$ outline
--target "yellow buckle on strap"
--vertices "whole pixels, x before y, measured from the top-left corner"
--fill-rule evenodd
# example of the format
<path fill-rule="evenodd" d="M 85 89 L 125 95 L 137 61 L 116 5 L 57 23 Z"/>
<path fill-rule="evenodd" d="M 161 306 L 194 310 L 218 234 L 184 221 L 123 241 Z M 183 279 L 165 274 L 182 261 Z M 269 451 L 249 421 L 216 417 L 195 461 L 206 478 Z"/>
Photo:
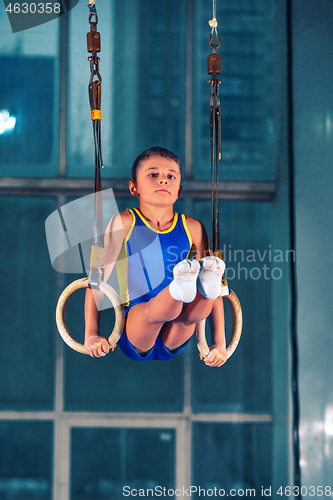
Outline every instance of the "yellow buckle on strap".
<path fill-rule="evenodd" d="M 91 119 L 94 120 L 102 120 L 102 111 L 98 109 L 93 109 L 95 110 L 91 110 Z"/>

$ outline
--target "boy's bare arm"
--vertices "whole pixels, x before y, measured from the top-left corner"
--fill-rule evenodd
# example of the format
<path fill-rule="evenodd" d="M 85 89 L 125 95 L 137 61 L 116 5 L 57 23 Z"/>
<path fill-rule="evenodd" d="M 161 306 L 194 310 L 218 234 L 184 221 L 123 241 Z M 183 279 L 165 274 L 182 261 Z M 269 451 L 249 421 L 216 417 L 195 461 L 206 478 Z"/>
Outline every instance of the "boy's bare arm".
<path fill-rule="evenodd" d="M 213 325 L 213 344 L 209 347 L 210 351 L 204 360 L 207 365 L 211 367 L 218 367 L 224 364 L 228 357 L 228 354 L 226 350 L 226 344 L 224 324 L 224 315 L 223 302 L 222 297 L 218 297 L 218 298 L 214 300 L 211 316 Z M 200 358 L 203 359 L 202 355 L 199 354 Z"/>
<path fill-rule="evenodd" d="M 227 359 L 228 355 L 226 349 L 225 326 L 224 310 L 223 301 L 222 297 L 219 297 L 214 301 L 211 315 L 212 319 L 213 327 L 213 343 L 210 349 L 210 352 L 206 359 L 206 360 L 210 362 L 210 366 L 221 366 Z"/>
<path fill-rule="evenodd" d="M 210 348 L 210 352 L 204 361 L 211 366 L 221 366 L 227 359 L 225 332 L 225 324 L 223 302 L 222 296 L 214 300 L 211 314 L 214 335 L 213 344 Z M 189 217 L 188 216 L 187 221 L 193 243 L 192 251 L 194 256 L 197 260 L 210 255 L 209 242 L 207 233 L 203 225 L 198 221 Z"/>
<path fill-rule="evenodd" d="M 214 300 L 211 316 L 212 318 L 214 336 L 213 339 L 213 346 L 220 346 L 222 349 L 226 348 L 225 327 L 224 309 L 222 296 Z"/>
<path fill-rule="evenodd" d="M 190 217 L 186 217 L 186 221 L 191 235 L 192 241 L 192 252 L 193 256 L 196 260 L 200 260 L 202 258 L 210 255 L 208 235 L 202 223 L 197 220 Z"/>
<path fill-rule="evenodd" d="M 103 356 L 109 352 L 109 345 L 107 339 L 99 336 L 99 329 L 98 325 L 99 311 L 103 298 L 103 293 L 98 291 L 87 288 L 85 300 L 85 344 L 90 355 L 94 357 Z M 104 238 L 105 258 L 104 280 L 106 283 L 111 274 L 125 238 L 126 234 L 126 227 L 130 226 L 132 218 L 129 212 L 126 211 L 113 217 L 108 224 Z"/>

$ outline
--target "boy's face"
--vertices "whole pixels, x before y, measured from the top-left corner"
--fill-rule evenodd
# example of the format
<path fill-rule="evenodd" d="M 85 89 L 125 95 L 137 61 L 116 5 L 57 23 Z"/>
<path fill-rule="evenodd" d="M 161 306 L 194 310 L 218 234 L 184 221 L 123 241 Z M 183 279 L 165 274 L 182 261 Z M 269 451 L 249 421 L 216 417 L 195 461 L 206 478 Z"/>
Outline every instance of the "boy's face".
<path fill-rule="evenodd" d="M 173 205 L 178 198 L 182 188 L 180 185 L 181 179 L 181 174 L 179 165 L 175 161 L 159 156 L 152 156 L 146 160 L 142 161 L 138 169 L 136 183 L 130 181 L 129 186 L 131 194 L 138 196 L 139 201 L 146 202 L 160 206 L 164 206 Z"/>

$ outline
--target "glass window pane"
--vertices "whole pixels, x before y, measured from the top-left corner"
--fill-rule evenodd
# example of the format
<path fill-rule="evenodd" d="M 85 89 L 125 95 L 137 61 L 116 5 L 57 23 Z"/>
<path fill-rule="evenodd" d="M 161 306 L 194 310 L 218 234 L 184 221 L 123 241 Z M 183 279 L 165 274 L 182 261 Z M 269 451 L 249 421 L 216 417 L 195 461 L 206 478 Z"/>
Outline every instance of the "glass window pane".
<path fill-rule="evenodd" d="M 225 490 L 225 495 L 221 492 L 220 496 L 232 496 L 236 498 L 262 496 L 262 488 L 267 489 L 272 484 L 271 477 L 271 426 L 267 424 L 215 424 L 199 423 L 193 425 L 193 459 L 192 463 L 193 473 L 192 484 L 200 485 L 204 490 Z M 207 452 L 202 454 L 202 446 L 203 442 Z M 193 498 L 199 498 L 198 491 Z M 250 491 L 245 490 L 252 490 L 252 495 Z"/>
<path fill-rule="evenodd" d="M 96 359 L 74 352 L 66 346 L 65 351 L 65 409 L 77 411 L 148 412 L 175 412 L 182 411 L 183 405 L 183 354 L 167 362 L 157 361 L 137 362 L 126 357 L 117 346 L 115 351 L 102 358 Z M 84 294 L 76 292 L 68 306 L 68 324 L 71 332 L 77 328 L 75 338 L 83 343 L 83 312 Z M 111 332 L 113 321 L 111 310 L 102 311 L 101 333 L 107 337 Z M 81 339 L 78 332 L 82 334 Z"/>
<path fill-rule="evenodd" d="M 226 274 L 230 288 L 234 290 L 240 301 L 243 312 L 243 331 L 238 348 L 226 364 L 217 370 L 208 367 L 195 356 L 193 362 L 193 407 L 196 412 L 236 411 L 261 413 L 270 412 L 271 400 L 271 341 L 270 336 L 271 308 L 271 284 L 273 279 L 279 279 L 280 275 L 279 263 L 274 261 L 276 255 L 280 259 L 280 253 L 275 253 L 271 245 L 271 208 L 268 202 L 221 202 L 219 206 L 220 214 L 221 248 L 227 267 Z M 206 228 L 210 228 L 210 202 L 197 201 L 195 216 L 204 223 Z M 230 336 L 232 321 L 228 301 L 224 298 L 227 337 Z M 211 336 L 207 332 L 207 340 Z"/>
<path fill-rule="evenodd" d="M 71 500 L 98 500 L 114 498 L 123 498 L 124 493 L 132 492 L 132 496 L 141 496 L 139 490 L 143 489 L 147 496 L 156 496 L 146 491 L 149 489 L 153 490 L 157 486 L 162 486 L 166 488 L 174 488 L 175 478 L 175 429 L 99 429 L 93 428 L 91 429 L 72 429 L 71 486 Z"/>
<path fill-rule="evenodd" d="M 184 106 L 184 4 L 176 0 L 162 0 L 155 2 L 148 0 L 132 0 L 128 2 L 117 2 L 113 0 L 98 4 L 99 23 L 98 28 L 101 34 L 100 72 L 103 79 L 102 88 L 102 133 L 104 168 L 103 175 L 107 177 L 128 178 L 132 162 L 143 149 L 156 145 L 166 146 L 182 156 L 183 150 L 182 110 Z M 86 33 L 89 29 L 87 9 L 75 9 L 70 16 L 70 37 L 69 110 L 69 176 L 92 177 L 94 173 L 94 153 L 93 136 L 87 90 L 90 74 L 85 47 Z"/>
<path fill-rule="evenodd" d="M 53 425 L 51 422 L 40 421 L 36 422 L 27 421 L 21 422 L 14 422 L 0 421 L 0 498 L 6 500 L 50 500 L 52 496 L 52 479 Z"/>
<path fill-rule="evenodd" d="M 0 83 L 0 169 L 1 175 L 13 177 L 20 176 L 28 177 L 32 176 L 49 177 L 57 175 L 57 158 L 58 86 L 57 82 L 58 74 L 57 58 L 58 54 L 58 20 L 14 34 L 12 33 L 7 16 L 3 14 L 0 19 L 0 31 L 8 36 L 1 36 L 0 47 L 0 61 L 2 72 Z"/>
<path fill-rule="evenodd" d="M 273 0 L 267 0 L 230 2 L 226 0 L 221 0 L 217 5 L 218 32 L 222 42 L 217 53 L 221 55 L 220 91 L 222 124 L 222 154 L 223 180 L 270 180 L 274 177 L 273 163 L 273 19 Z M 210 32 L 207 21 L 212 18 L 211 4 L 198 0 L 197 5 L 196 27 L 195 31 L 196 39 L 196 97 L 194 115 L 194 148 L 195 152 L 194 179 L 209 179 L 210 143 L 209 110 L 210 88 L 207 82 L 207 55 L 213 52 L 208 43 Z M 214 35 L 213 43 L 217 43 Z"/>
<path fill-rule="evenodd" d="M 0 409 L 49 409 L 53 408 L 54 390 L 54 378 L 55 308 L 55 273 L 52 268 L 47 248 L 45 234 L 45 219 L 57 206 L 54 198 L 18 197 L 3 197 L 0 202 L 0 213 L 3 237 L 0 244 L 0 252 L 4 257 L 0 263 L 0 273 L 2 281 L 2 293 L 0 371 L 1 388 L 0 395 Z"/>

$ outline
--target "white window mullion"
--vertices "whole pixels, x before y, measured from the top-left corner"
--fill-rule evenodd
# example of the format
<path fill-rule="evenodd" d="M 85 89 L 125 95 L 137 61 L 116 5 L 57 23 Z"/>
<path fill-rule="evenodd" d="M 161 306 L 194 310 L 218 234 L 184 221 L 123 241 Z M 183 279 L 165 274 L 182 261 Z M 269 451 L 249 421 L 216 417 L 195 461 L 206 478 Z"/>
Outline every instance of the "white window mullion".
<path fill-rule="evenodd" d="M 54 466 L 53 489 L 53 500 L 70 500 L 70 426 L 69 426 L 66 418 L 59 417 L 55 419 L 54 428 Z"/>
<path fill-rule="evenodd" d="M 191 455 L 192 433 L 192 424 L 191 419 L 187 418 L 180 421 L 177 426 L 176 441 L 176 488 L 181 490 L 182 493 L 184 488 L 189 490 L 191 483 Z"/>

